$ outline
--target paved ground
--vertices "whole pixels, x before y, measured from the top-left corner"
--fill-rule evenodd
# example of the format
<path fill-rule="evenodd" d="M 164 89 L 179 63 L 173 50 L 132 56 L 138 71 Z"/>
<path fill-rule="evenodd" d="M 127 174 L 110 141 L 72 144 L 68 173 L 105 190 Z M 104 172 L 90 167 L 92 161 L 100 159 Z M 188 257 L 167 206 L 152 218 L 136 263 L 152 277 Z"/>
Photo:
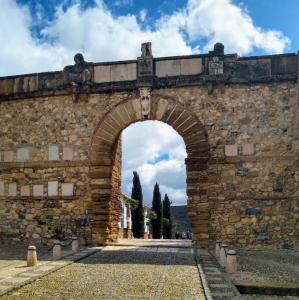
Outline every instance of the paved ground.
<path fill-rule="evenodd" d="M 299 285 L 299 252 L 295 251 L 287 250 L 280 250 L 275 251 L 240 251 L 238 257 L 239 268 L 238 272 L 231 277 L 236 281 L 266 282 L 274 282 L 284 284 L 295 284 Z"/>
<path fill-rule="evenodd" d="M 0 300 L 9 299 L 31 300 L 38 299 L 48 300 L 57 299 L 158 299 L 205 299 L 198 271 L 193 255 L 193 249 L 189 248 L 190 243 L 183 245 L 181 244 L 179 248 L 175 247 L 174 243 L 169 244 L 165 241 L 156 245 L 153 244 L 149 247 L 129 246 L 108 246 L 94 254 L 76 263 L 67 266 L 34 282 L 6 295 Z"/>
<path fill-rule="evenodd" d="M 299 252 L 290 250 L 278 250 L 276 251 L 240 251 L 238 257 L 239 268 L 238 272 L 230 276 L 233 280 L 234 283 L 244 284 L 256 286 L 275 287 L 283 287 L 287 288 L 291 287 L 299 289 Z M 247 299 L 263 299 L 267 300 L 290 299 L 298 299 L 298 297 L 292 296 L 267 296 L 249 295 L 244 298 Z"/>

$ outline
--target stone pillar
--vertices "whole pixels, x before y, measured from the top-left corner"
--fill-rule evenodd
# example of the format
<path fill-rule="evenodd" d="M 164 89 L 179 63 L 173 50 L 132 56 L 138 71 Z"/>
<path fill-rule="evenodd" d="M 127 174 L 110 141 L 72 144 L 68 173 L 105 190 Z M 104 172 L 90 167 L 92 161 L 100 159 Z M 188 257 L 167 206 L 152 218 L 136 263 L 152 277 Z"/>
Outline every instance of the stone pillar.
<path fill-rule="evenodd" d="M 78 239 L 77 237 L 73 237 L 72 242 L 72 251 L 74 252 L 78 252 L 79 248 L 79 244 Z"/>
<path fill-rule="evenodd" d="M 215 253 L 216 257 L 219 261 L 220 257 L 220 253 L 221 243 L 222 243 L 219 239 L 217 242 L 216 240 L 216 244 Z"/>
<path fill-rule="evenodd" d="M 32 267 L 37 265 L 37 258 L 36 247 L 34 246 L 30 246 L 28 247 L 27 256 L 27 267 Z"/>
<path fill-rule="evenodd" d="M 219 262 L 222 267 L 226 267 L 226 254 L 228 246 L 226 244 L 222 243 L 221 245 L 220 252 L 220 260 Z"/>
<path fill-rule="evenodd" d="M 230 250 L 227 252 L 227 256 L 226 267 L 225 269 L 227 273 L 236 273 L 237 271 L 237 255 L 236 251 L 232 250 Z"/>
<path fill-rule="evenodd" d="M 61 258 L 62 254 L 61 248 L 61 244 L 60 241 L 56 241 L 54 242 L 53 253 L 53 258 L 57 258 L 57 259 Z"/>

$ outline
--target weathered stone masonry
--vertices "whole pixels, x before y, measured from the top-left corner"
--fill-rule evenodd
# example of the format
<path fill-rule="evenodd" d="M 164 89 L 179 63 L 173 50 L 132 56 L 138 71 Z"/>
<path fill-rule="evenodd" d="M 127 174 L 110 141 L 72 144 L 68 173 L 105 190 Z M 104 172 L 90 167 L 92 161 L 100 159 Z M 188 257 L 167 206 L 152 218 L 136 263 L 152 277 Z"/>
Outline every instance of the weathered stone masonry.
<path fill-rule="evenodd" d="M 160 120 L 172 126 L 184 138 L 188 156 L 186 160 L 188 206 L 194 237 L 201 246 L 212 247 L 215 240 L 220 239 L 237 248 L 298 247 L 299 154 L 299 110 L 298 55 L 292 54 L 241 58 L 236 55 L 224 55 L 222 46 L 217 44 L 210 54 L 177 57 L 153 58 L 149 44 L 144 44 L 142 51 L 142 56 L 136 60 L 110 63 L 86 63 L 80 55 L 76 57 L 76 65 L 66 67 L 63 72 L 42 73 L 0 78 L 0 242 L 36 241 L 48 243 L 57 238 L 64 239 L 76 235 L 90 243 L 99 244 L 117 239 L 118 232 L 121 152 L 120 135 L 122 130 L 134 122 L 147 119 Z"/>

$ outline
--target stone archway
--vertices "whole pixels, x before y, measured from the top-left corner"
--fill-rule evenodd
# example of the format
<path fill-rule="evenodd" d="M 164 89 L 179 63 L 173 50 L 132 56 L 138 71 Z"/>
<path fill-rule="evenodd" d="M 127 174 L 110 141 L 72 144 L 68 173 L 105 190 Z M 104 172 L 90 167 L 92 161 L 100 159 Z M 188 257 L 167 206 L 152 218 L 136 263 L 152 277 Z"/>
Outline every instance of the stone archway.
<path fill-rule="evenodd" d="M 161 95 L 156 92 L 151 93 L 150 89 L 142 88 L 140 92 L 140 97 L 133 96 L 120 102 L 109 110 L 100 121 L 94 132 L 90 153 L 90 163 L 91 193 L 92 203 L 91 207 L 92 223 L 92 240 L 95 245 L 117 240 L 119 213 L 121 155 L 120 134 L 126 127 L 135 122 L 146 120 L 157 120 L 166 123 L 174 128 L 182 137 L 185 143 L 187 153 L 186 164 L 187 177 L 188 213 L 192 228 L 194 239 L 199 242 L 201 246 L 207 247 L 210 239 L 210 215 L 207 197 L 207 165 L 210 154 L 207 134 L 202 124 L 195 114 L 182 105 L 176 97 Z"/>

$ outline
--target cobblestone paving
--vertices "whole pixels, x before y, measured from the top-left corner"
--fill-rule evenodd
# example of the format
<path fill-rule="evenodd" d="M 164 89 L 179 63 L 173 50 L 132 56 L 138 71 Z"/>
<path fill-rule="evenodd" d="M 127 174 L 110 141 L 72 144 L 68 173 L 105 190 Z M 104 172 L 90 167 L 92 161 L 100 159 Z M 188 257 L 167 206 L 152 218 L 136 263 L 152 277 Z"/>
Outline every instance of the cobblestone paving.
<path fill-rule="evenodd" d="M 62 299 L 160 299 L 205 299 L 197 268 L 192 253 L 192 249 L 188 248 L 134 247 L 130 246 L 124 247 L 109 246 L 100 251 L 76 263 L 67 266 L 54 273 L 48 275 L 33 283 L 23 287 L 2 297 L 1 300 L 10 299 L 30 300 L 39 299 L 47 300 Z"/>
<path fill-rule="evenodd" d="M 299 281 L 299 252 L 295 251 L 278 250 L 276 251 L 240 251 L 238 258 L 239 268 L 238 272 L 231 277 L 236 281 L 241 281 L 243 280 L 255 282 L 268 282 L 285 283 L 289 284 L 293 283 L 298 285 Z"/>

